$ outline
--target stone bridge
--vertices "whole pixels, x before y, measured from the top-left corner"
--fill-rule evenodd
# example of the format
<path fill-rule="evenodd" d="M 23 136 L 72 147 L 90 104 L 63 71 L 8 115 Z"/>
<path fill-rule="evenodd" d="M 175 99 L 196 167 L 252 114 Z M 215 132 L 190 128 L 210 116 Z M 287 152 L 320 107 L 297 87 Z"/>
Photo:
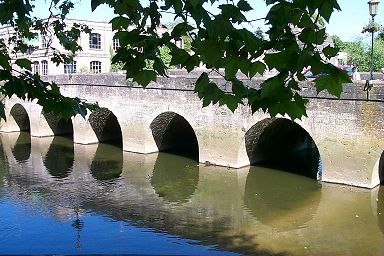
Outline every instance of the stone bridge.
<path fill-rule="evenodd" d="M 252 113 L 248 106 L 241 106 L 233 113 L 226 108 L 215 105 L 202 108 L 202 102 L 193 91 L 193 83 L 198 75 L 175 71 L 170 74 L 170 78 L 160 78 L 145 89 L 137 86 L 128 86 L 124 74 L 69 75 L 49 76 L 44 79 L 58 83 L 64 95 L 86 99 L 90 102 L 97 102 L 103 108 L 87 115 L 85 119 L 78 115 L 67 122 L 48 113 L 43 113 L 42 107 L 33 102 L 27 102 L 15 98 L 5 99 L 6 122 L 2 121 L 0 131 L 5 132 L 29 130 L 32 137 L 43 137 L 73 133 L 73 142 L 79 144 L 88 144 L 116 140 L 121 143 L 122 150 L 145 154 L 161 151 L 182 152 L 207 165 L 217 165 L 238 168 L 252 164 L 258 164 L 280 168 L 291 167 L 287 169 L 329 182 L 372 188 L 384 181 L 384 85 L 376 82 L 367 101 L 363 87 L 363 83 L 345 84 L 343 93 L 340 99 L 324 94 L 317 95 L 311 82 L 303 84 L 303 95 L 310 99 L 307 111 L 308 117 L 294 122 L 283 116 L 273 118 L 262 112 Z M 226 86 L 219 77 L 213 77 L 222 87 Z M 258 79 L 251 82 L 257 84 Z"/>

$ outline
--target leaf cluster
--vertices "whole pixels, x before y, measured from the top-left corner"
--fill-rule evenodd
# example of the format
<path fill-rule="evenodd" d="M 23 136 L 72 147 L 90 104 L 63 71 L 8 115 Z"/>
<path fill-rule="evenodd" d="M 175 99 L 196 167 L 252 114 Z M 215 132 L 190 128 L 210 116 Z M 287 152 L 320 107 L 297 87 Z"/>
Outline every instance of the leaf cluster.
<path fill-rule="evenodd" d="M 270 9 L 267 15 L 261 18 L 269 28 L 265 38 L 247 29 L 254 21 L 247 18 L 256 7 L 248 0 L 153 0 L 149 1 L 131 0 L 91 0 L 92 11 L 102 4 L 108 4 L 114 11 L 116 15 L 110 22 L 121 47 L 116 52 L 112 59 L 113 63 L 117 64 L 126 71 L 127 79 L 131 79 L 145 87 L 159 76 L 167 76 L 167 68 L 178 65 L 189 72 L 203 64 L 209 71 L 202 73 L 195 83 L 195 91 L 202 100 L 204 106 L 211 104 L 225 105 L 233 111 L 240 105 L 249 104 L 253 112 L 261 110 L 274 115 L 289 115 L 293 120 L 306 115 L 306 100 L 301 96 L 299 82 L 306 79 L 301 73 L 304 68 L 311 66 L 314 73 L 325 72 L 330 75 L 314 81 L 318 92 L 325 90 L 336 96 L 340 95 L 343 82 L 349 81 L 345 73 L 328 64 L 326 59 L 336 55 L 337 49 L 330 46 L 324 46 L 327 36 L 322 22 L 328 22 L 333 11 L 341 9 L 336 0 L 264 0 Z M 77 51 L 82 50 L 76 42 L 82 32 L 89 33 L 89 29 L 75 24 L 68 29 L 64 20 L 66 16 L 75 6 L 71 0 L 51 0 L 50 17 L 43 21 L 31 17 L 32 6 L 28 0 L 3 0 L 0 4 L 0 22 L 14 27 L 16 32 L 14 53 L 28 51 L 28 46 L 23 43 L 23 38 L 32 38 L 38 33 L 52 34 L 57 37 L 69 55 L 54 51 L 54 61 L 58 63 L 67 61 Z M 41 89 L 50 87 L 41 83 L 38 76 L 26 72 L 22 75 L 28 83 L 21 86 L 20 92 L 28 93 L 30 99 L 39 97 L 39 103 L 53 107 L 42 95 L 51 92 Z M 0 54 L 0 64 L 4 71 L 10 72 L 8 77 L 4 75 L 3 81 L 8 82 L 16 77 L 8 64 L 11 58 L 4 47 Z M 266 80 L 257 89 L 251 86 L 250 81 L 259 75 L 272 70 L 276 71 L 276 75 Z M 164 29 L 161 21 L 163 15 L 172 15 L 177 22 L 171 31 Z M 210 77 L 210 73 L 221 75 L 226 82 L 225 88 L 217 85 Z M 27 69 L 31 64 L 25 60 L 14 63 L 21 68 Z M 73 113 L 84 113 L 82 108 L 77 108 L 76 101 L 71 101 Z M 186 48 L 179 48 L 176 43 L 181 37 L 188 43 Z M 5 95 L 9 95 L 8 90 L 16 94 L 15 90 L 11 91 L 12 86 L 5 86 Z M 29 91 L 25 86 L 30 86 L 44 94 Z M 238 79 L 241 72 L 245 79 Z M 64 107 L 59 109 L 67 114 Z M 0 41 L 0 46 L 6 45 Z M 57 88 L 52 84 L 50 88 Z"/>
<path fill-rule="evenodd" d="M 81 50 L 78 40 L 82 32 L 89 33 L 91 29 L 81 24 L 73 24 L 69 27 L 65 20 L 67 15 L 74 7 L 74 3 L 69 0 L 51 0 L 49 10 L 50 16 L 44 19 L 33 17 L 32 12 L 35 7 L 32 0 L 2 0 L 0 3 L 0 23 L 4 26 L 9 28 L 10 33 L 9 40 L 3 39 L 0 40 L 0 80 L 2 85 L 0 89 L 1 94 L 9 97 L 16 96 L 22 99 L 29 100 L 37 100 L 37 103 L 42 105 L 45 113 L 52 112 L 61 117 L 68 118 L 76 114 L 86 115 L 87 109 L 90 110 L 97 108 L 97 104 L 90 104 L 77 98 L 71 98 L 62 96 L 58 86 L 54 83 L 43 82 L 38 74 L 31 73 L 31 62 L 28 58 L 28 54 L 34 51 L 34 46 L 29 44 L 28 41 L 39 36 L 51 39 L 47 42 L 47 51 L 52 51 L 52 61 L 58 64 L 71 60 L 77 51 Z M 63 52 L 51 46 L 53 36 L 57 38 L 64 50 Z M 4 107 L 1 103 L 0 108 L 0 117 L 5 119 Z"/>
<path fill-rule="evenodd" d="M 101 4 L 107 4 L 112 7 L 117 15 L 111 22 L 113 29 L 117 30 L 115 37 L 119 39 L 122 46 L 113 58 L 113 62 L 123 62 L 127 77 L 144 86 L 155 80 L 158 75 L 165 76 L 167 67 L 159 56 L 159 48 L 168 47 L 171 58 L 170 65 L 182 67 L 190 71 L 202 64 L 211 71 L 202 73 L 195 83 L 195 91 L 202 100 L 204 106 L 211 104 L 227 105 L 232 111 L 245 102 L 251 106 L 253 112 L 260 110 L 273 114 L 289 115 L 293 120 L 306 115 L 305 106 L 307 102 L 300 94 L 299 82 L 306 79 L 300 72 L 310 65 L 315 72 L 333 74 L 316 81 L 318 91 L 326 90 L 339 97 L 342 88 L 341 83 L 349 80 L 343 72 L 327 64 L 326 59 L 337 55 L 337 49 L 330 46 L 323 47 L 327 37 L 323 23 L 328 22 L 333 10 L 341 10 L 336 0 L 309 1 L 301 0 L 266 0 L 266 4 L 271 6 L 267 16 L 262 18 L 269 27 L 267 40 L 245 27 L 253 22 L 247 19 L 247 13 L 254 9 L 250 2 L 244 0 L 223 2 L 218 0 L 179 0 L 151 1 L 147 6 L 138 0 L 125 1 L 105 0 L 92 0 L 92 7 L 96 8 Z M 172 30 L 162 33 L 155 32 L 161 26 L 160 17 L 164 12 L 173 14 L 177 23 Z M 250 81 L 258 74 L 262 75 L 266 70 L 277 70 L 277 75 L 267 80 L 258 89 L 250 87 Z M 223 76 L 230 90 L 226 92 L 208 77 L 213 72 Z M 173 41 L 183 37 L 190 37 L 190 49 L 179 49 Z M 217 6 L 217 13 L 212 13 L 208 7 L 210 5 Z M 238 79 L 239 72 L 245 75 L 247 79 Z M 154 64 L 148 68 L 148 61 Z"/>

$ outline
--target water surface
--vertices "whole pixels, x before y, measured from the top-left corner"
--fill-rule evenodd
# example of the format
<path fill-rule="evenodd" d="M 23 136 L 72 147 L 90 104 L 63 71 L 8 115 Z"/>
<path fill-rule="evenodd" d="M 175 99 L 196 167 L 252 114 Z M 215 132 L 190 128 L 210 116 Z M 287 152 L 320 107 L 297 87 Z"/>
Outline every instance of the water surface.
<path fill-rule="evenodd" d="M 2 134 L 2 149 L 0 167 L 0 254 L 79 254 L 83 253 L 108 254 L 216 255 L 384 255 L 384 189 L 379 187 L 371 191 L 352 187 L 319 183 L 313 179 L 295 174 L 261 167 L 249 167 L 236 170 L 213 166 L 206 166 L 188 158 L 168 153 L 162 153 L 146 155 L 124 152 L 117 146 L 105 144 L 87 145 L 73 144 L 70 139 L 61 137 L 41 138 L 30 138 L 28 133 Z"/>

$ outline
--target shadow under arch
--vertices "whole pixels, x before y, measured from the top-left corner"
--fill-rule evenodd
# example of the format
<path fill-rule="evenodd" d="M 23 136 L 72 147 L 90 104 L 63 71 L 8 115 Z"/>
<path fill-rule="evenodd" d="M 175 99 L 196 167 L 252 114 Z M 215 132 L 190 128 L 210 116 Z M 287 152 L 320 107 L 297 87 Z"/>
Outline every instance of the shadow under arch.
<path fill-rule="evenodd" d="M 159 152 L 156 161 L 151 179 L 151 184 L 156 193 L 157 194 L 166 201 L 173 203 L 183 203 L 188 201 L 194 193 L 197 187 L 199 179 L 199 171 L 198 162 L 189 158 L 163 152 Z"/>
<path fill-rule="evenodd" d="M 43 113 L 43 115 L 51 129 L 54 135 L 66 135 L 71 134 L 73 137 L 73 126 L 72 121 L 70 118 L 67 120 L 63 118 L 57 117 L 54 113 L 50 112 L 48 113 Z"/>
<path fill-rule="evenodd" d="M 321 179 L 322 170 L 320 155 L 315 143 L 307 131 L 293 121 L 283 118 L 267 118 L 257 123 L 248 130 L 245 135 L 245 144 L 248 157 L 251 165 L 261 166 L 290 172 L 313 178 L 319 180 Z"/>
<path fill-rule="evenodd" d="M 100 108 L 99 110 L 93 111 L 89 117 L 89 122 L 93 130 L 94 131 L 99 142 L 105 142 L 113 144 L 118 145 L 122 148 L 122 134 L 121 127 L 116 116 L 112 112 L 106 108 Z"/>
<path fill-rule="evenodd" d="M 20 132 L 14 147 L 12 149 L 12 153 L 14 157 L 18 163 L 22 163 L 26 161 L 30 158 L 31 154 L 31 137 L 29 133 L 27 132 Z"/>
<path fill-rule="evenodd" d="M 383 151 L 379 160 L 379 164 L 378 167 L 380 183 L 381 184 L 383 185 L 384 183 L 384 151 Z"/>
<path fill-rule="evenodd" d="M 30 122 L 28 114 L 24 107 L 20 104 L 16 103 L 11 109 L 10 114 L 13 118 L 21 131 L 30 131 Z"/>
<path fill-rule="evenodd" d="M 109 180 L 119 178 L 121 175 L 123 167 L 123 152 L 120 147 L 115 146 L 110 144 L 99 143 L 93 160 L 90 167 L 91 174 L 95 179 L 100 180 Z"/>
<path fill-rule="evenodd" d="M 305 224 L 311 220 L 316 213 L 321 200 L 321 187 L 317 181 L 307 177 L 286 172 L 255 166 L 251 166 L 246 181 L 244 199 L 245 206 L 255 218 L 265 225 L 284 231 L 298 229 L 305 226 Z"/>
<path fill-rule="evenodd" d="M 155 118 L 150 125 L 153 137 L 159 150 L 163 152 L 167 152 L 183 156 L 189 157 L 195 160 L 198 160 L 199 151 L 197 138 L 193 129 L 186 119 L 180 115 L 176 113 L 172 112 L 164 112 Z"/>
<path fill-rule="evenodd" d="M 74 146 L 72 141 L 70 138 L 59 136 L 55 136 L 44 158 L 43 162 L 48 171 L 52 177 L 61 179 L 68 177 L 71 172 L 73 168 L 74 158 Z"/>

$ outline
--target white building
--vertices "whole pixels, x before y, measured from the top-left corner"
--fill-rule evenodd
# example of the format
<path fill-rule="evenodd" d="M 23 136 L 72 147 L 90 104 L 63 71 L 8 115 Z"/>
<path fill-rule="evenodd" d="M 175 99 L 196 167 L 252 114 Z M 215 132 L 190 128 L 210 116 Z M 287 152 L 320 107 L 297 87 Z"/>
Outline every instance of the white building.
<path fill-rule="evenodd" d="M 91 34 L 81 33 L 81 34 L 78 44 L 82 47 L 82 51 L 78 51 L 76 55 L 71 63 L 57 65 L 50 60 L 53 56 L 53 50 L 48 47 L 50 41 L 50 47 L 57 49 L 62 53 L 67 53 L 60 44 L 58 38 L 45 35 L 39 35 L 33 39 L 27 39 L 26 43 L 33 46 L 34 50 L 32 50 L 27 54 L 23 55 L 19 54 L 18 58 L 24 57 L 32 61 L 33 65 L 33 72 L 42 75 L 64 74 L 77 73 L 106 73 L 110 71 L 111 61 L 111 54 L 120 45 L 118 40 L 113 38 L 114 33 L 113 33 L 111 24 L 107 22 L 101 22 L 81 20 L 68 19 L 65 24 L 70 28 L 74 23 L 87 25 L 92 30 Z M 13 36 L 14 32 L 13 28 L 9 26 L 7 26 L 0 28 L 0 38 L 4 38 L 7 43 L 9 38 Z M 157 32 L 162 33 L 166 31 L 165 26 Z"/>

